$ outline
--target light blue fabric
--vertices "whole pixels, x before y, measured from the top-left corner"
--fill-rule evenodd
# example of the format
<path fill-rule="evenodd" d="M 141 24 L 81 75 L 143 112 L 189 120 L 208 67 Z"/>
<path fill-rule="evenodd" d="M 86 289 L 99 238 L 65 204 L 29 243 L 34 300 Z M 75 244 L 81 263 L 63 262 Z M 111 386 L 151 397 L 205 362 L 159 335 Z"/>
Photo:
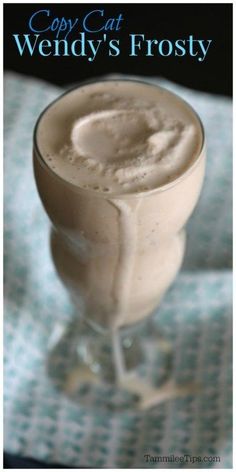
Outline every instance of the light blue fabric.
<path fill-rule="evenodd" d="M 5 321 L 5 449 L 9 452 L 73 466 L 128 468 L 164 467 L 196 468 L 196 463 L 145 463 L 144 454 L 155 456 L 171 455 L 220 456 L 220 462 L 197 463 L 197 468 L 232 468 L 231 451 L 231 207 L 231 122 L 231 100 L 189 90 L 165 81 L 158 82 L 183 96 L 196 110 L 202 119 L 206 132 L 208 147 L 207 171 L 203 192 L 197 208 L 188 225 L 188 247 L 182 271 L 165 297 L 156 317 L 158 325 L 165 336 L 172 341 L 175 351 L 174 374 L 178 381 L 198 381 L 204 386 L 199 394 L 170 401 L 144 413 L 98 413 L 71 401 L 56 389 L 46 372 L 46 361 L 48 354 L 48 343 L 53 326 L 59 321 L 63 323 L 71 319 L 73 312 L 67 294 L 58 279 L 49 255 L 48 238 L 48 220 L 42 208 L 35 186 L 32 169 L 32 131 L 38 115 L 47 104 L 61 93 L 61 89 L 34 79 L 8 73 L 5 77 Z"/>

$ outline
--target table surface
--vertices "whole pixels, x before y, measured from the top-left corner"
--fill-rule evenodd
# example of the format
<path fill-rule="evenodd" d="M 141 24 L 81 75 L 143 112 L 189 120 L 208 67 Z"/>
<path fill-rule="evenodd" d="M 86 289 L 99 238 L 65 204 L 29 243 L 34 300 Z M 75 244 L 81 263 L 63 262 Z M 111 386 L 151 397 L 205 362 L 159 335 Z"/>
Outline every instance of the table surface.
<path fill-rule="evenodd" d="M 204 188 L 197 208 L 188 224 L 187 250 L 182 270 L 153 318 L 165 337 L 171 341 L 175 352 L 173 374 L 178 382 L 187 381 L 198 382 L 203 386 L 198 394 L 172 400 L 143 413 L 131 411 L 103 413 L 98 406 L 94 411 L 64 396 L 55 386 L 47 374 L 46 361 L 50 355 L 49 346 L 50 334 L 55 326 L 62 326 L 71 321 L 73 313 L 67 294 L 57 277 L 49 255 L 48 240 L 48 221 L 38 197 L 33 177 L 31 156 L 33 127 L 40 112 L 49 102 L 61 93 L 61 89 L 40 81 L 11 73 L 5 76 L 5 279 L 5 392 L 4 396 L 5 448 L 7 452 L 53 463 L 65 463 L 69 466 L 129 468 L 167 467 L 196 468 L 196 463 L 146 463 L 144 455 L 160 456 L 183 455 L 206 457 L 220 456 L 220 462 L 210 461 L 197 463 L 199 468 L 228 468 L 232 467 L 231 448 L 231 330 L 231 208 L 232 180 L 231 149 L 232 105 L 230 99 L 195 92 L 165 81 L 160 82 L 186 99 L 198 112 L 206 129 L 208 156 Z"/>

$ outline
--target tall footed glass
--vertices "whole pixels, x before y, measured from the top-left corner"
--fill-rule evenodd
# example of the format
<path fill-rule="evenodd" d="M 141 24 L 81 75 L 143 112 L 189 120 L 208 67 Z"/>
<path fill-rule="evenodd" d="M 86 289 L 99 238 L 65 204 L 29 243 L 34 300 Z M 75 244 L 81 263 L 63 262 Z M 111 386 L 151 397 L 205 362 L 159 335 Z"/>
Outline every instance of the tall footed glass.
<path fill-rule="evenodd" d="M 38 191 L 45 209 L 52 223 L 51 235 L 50 239 L 52 256 L 58 274 L 70 294 L 78 315 L 66 334 L 71 346 L 70 354 L 73 358 L 73 362 L 68 359 L 63 389 L 69 394 L 86 385 L 95 385 L 112 386 L 123 392 L 129 392 L 139 408 L 145 408 L 185 391 L 171 381 L 164 382 L 158 386 L 144 377 L 139 372 L 140 366 L 147 364 L 144 371 L 148 371 L 147 344 L 154 353 L 162 349 L 169 355 L 169 346 L 164 340 L 159 338 L 151 321 L 151 315 L 158 306 L 163 296 L 175 278 L 183 260 L 185 248 L 185 225 L 197 202 L 201 189 L 204 175 L 205 159 L 204 138 L 201 123 L 201 148 L 195 160 L 179 175 L 169 182 L 152 189 L 132 193 L 108 192 L 106 188 L 85 188 L 62 177 L 48 163 L 43 154 L 40 142 L 43 136 L 40 127 L 50 107 L 40 117 L 35 129 L 34 142 L 34 170 Z M 146 329 L 146 335 L 142 337 L 142 333 Z"/>

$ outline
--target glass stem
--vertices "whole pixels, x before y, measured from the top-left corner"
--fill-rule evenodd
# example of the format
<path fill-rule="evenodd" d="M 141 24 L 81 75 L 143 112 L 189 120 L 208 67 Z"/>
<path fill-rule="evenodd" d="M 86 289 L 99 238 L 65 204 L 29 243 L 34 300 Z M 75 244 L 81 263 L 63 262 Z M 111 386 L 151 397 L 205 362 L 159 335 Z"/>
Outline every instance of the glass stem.
<path fill-rule="evenodd" d="M 121 338 L 120 331 L 118 328 L 114 328 L 111 333 L 112 339 L 113 356 L 115 369 L 116 380 L 117 384 L 122 380 L 125 374 L 126 369 L 124 359 L 123 350 L 121 342 Z"/>

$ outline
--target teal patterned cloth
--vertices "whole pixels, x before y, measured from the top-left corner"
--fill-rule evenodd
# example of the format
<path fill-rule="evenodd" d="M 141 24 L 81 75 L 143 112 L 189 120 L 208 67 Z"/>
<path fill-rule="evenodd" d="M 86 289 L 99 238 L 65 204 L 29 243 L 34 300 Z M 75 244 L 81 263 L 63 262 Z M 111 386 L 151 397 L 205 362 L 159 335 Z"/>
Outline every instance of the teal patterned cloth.
<path fill-rule="evenodd" d="M 231 100 L 189 90 L 166 81 L 157 82 L 178 93 L 194 107 L 201 117 L 206 130 L 208 150 L 207 170 L 204 188 L 198 207 L 188 224 L 188 246 L 182 271 L 166 295 L 155 317 L 162 332 L 173 344 L 175 351 L 174 374 L 177 380 L 200 382 L 202 388 L 198 394 L 172 400 L 143 413 L 132 411 L 104 413 L 97 408 L 93 410 L 64 396 L 48 376 L 46 367 L 49 350 L 50 335 L 55 325 L 67 323 L 74 314 L 66 292 L 58 279 L 49 255 L 48 238 L 49 222 L 42 208 L 35 186 L 32 169 L 32 131 L 38 115 L 47 104 L 61 93 L 61 89 L 40 81 L 11 73 L 5 75 L 5 339 L 5 435 L 5 448 L 8 452 L 21 454 L 50 462 L 62 463 L 70 466 L 112 468 L 231 468 L 231 296 L 231 136 L 232 120 Z M 184 455 L 206 457 L 220 456 L 220 463 L 210 459 L 205 462 L 157 463 L 145 462 L 145 454 L 152 456 L 180 456 Z"/>

